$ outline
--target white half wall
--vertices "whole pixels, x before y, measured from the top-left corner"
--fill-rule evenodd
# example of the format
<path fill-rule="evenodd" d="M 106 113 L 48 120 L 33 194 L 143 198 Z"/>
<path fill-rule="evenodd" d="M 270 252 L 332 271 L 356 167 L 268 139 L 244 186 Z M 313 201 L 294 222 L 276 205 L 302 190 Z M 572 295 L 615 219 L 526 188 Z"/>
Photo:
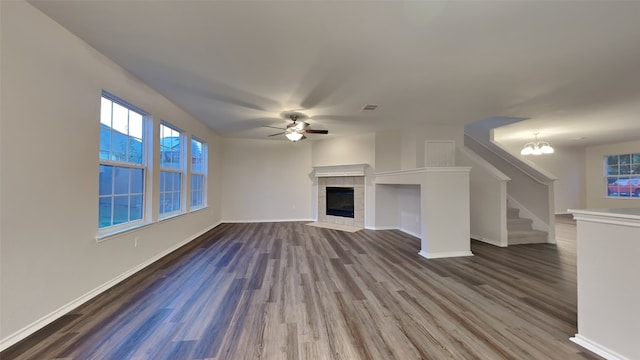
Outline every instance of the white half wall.
<path fill-rule="evenodd" d="M 630 198 L 624 199 L 607 197 L 606 186 L 606 179 L 604 173 L 604 156 L 609 155 L 635 153 L 640 152 L 640 140 L 628 142 L 588 147 L 587 146 L 585 155 L 586 167 L 585 180 L 586 178 L 586 208 L 640 208 L 640 198 Z"/>
<path fill-rule="evenodd" d="M 313 190 L 315 179 L 311 162 L 311 141 L 304 141 L 293 143 L 289 141 L 267 140 L 225 139 L 223 149 L 222 187 L 224 190 L 222 196 L 222 222 L 303 221 L 315 219 L 316 198 L 318 193 Z"/>
<path fill-rule="evenodd" d="M 0 262 L 1 284 L 0 304 L 0 344 L 3 348 L 45 325 L 91 296 L 113 284 L 158 256 L 220 223 L 220 139 L 214 132 L 26 2 L 20 1 L 1 1 L 1 109 L 2 129 L 0 145 L 2 176 L 1 191 Z M 100 96 L 103 89 L 151 113 L 157 127 L 160 119 L 169 121 L 189 134 L 195 134 L 209 145 L 208 208 L 149 225 L 97 243 Z"/>

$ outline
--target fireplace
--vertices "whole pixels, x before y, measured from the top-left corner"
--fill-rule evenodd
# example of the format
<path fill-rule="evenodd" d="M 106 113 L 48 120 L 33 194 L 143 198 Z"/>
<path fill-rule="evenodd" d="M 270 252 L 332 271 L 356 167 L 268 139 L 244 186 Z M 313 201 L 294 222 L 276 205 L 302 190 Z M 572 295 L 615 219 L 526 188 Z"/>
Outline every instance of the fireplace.
<path fill-rule="evenodd" d="M 334 187 L 326 186 L 326 215 L 330 215 L 350 218 L 354 218 L 354 187 Z"/>
<path fill-rule="evenodd" d="M 319 166 L 314 167 L 314 172 L 317 179 L 317 223 L 330 224 L 338 226 L 349 227 L 353 229 L 363 229 L 365 224 L 365 179 L 369 166 L 366 164 L 354 164 L 350 165 L 341 165 Z M 344 200 L 348 197 L 349 201 Z M 332 199 L 335 195 L 336 199 Z"/>

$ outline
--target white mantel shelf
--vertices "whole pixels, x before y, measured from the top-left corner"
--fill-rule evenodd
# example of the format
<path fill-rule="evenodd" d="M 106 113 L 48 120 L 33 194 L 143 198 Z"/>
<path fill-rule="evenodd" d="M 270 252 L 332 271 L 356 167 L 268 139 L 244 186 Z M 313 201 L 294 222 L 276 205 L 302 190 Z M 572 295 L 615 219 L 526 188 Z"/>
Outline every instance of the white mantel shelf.
<path fill-rule="evenodd" d="M 353 164 L 349 165 L 322 166 L 314 167 L 315 177 L 337 177 L 360 176 L 365 176 L 366 168 L 370 165 L 366 164 Z"/>

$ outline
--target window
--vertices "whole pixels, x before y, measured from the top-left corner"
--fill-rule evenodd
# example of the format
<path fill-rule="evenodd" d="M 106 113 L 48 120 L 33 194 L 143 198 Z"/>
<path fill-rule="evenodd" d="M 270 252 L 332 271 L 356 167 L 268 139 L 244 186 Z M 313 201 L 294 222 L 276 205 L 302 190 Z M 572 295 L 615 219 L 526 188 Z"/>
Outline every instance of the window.
<path fill-rule="evenodd" d="M 183 163 L 182 159 L 183 153 L 182 149 L 183 143 L 180 131 L 164 123 L 160 125 L 160 216 L 167 216 L 180 213 L 182 209 L 182 195 Z"/>
<path fill-rule="evenodd" d="M 609 197 L 636 198 L 640 198 L 640 153 L 633 153 L 629 154 L 622 154 L 605 156 L 605 168 L 607 183 L 607 193 Z"/>
<path fill-rule="evenodd" d="M 100 126 L 99 175 L 99 194 L 98 225 L 99 229 L 141 221 L 144 217 L 146 164 L 144 155 L 144 130 L 146 113 L 110 95 L 103 94 L 101 101 Z"/>
<path fill-rule="evenodd" d="M 206 165 L 207 153 L 207 148 L 206 144 L 196 139 L 192 138 L 191 143 L 191 194 L 190 205 L 192 209 L 202 207 L 206 205 L 205 199 L 206 189 L 206 183 L 207 169 Z"/>

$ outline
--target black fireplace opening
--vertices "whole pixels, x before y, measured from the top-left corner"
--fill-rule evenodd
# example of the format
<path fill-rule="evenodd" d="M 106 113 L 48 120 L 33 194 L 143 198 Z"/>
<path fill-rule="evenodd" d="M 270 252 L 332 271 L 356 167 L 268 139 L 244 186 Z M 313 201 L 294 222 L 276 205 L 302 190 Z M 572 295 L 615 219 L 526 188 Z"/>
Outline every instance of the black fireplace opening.
<path fill-rule="evenodd" d="M 330 215 L 343 217 L 354 218 L 354 188 L 340 187 L 326 187 L 326 215 Z"/>

